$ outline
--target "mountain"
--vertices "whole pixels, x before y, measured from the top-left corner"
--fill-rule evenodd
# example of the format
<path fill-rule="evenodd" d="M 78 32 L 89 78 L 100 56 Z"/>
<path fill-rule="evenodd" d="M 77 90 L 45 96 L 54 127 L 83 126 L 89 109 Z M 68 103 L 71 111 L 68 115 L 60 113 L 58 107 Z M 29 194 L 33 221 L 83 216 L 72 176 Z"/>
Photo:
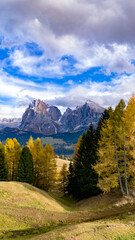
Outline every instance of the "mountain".
<path fill-rule="evenodd" d="M 84 105 L 78 107 L 77 106 L 75 110 L 68 108 L 67 109 L 63 115 L 62 116 L 60 111 L 57 107 L 53 106 L 50 106 L 42 101 L 38 99 L 33 101 L 26 110 L 22 117 L 22 121 L 20 127 L 21 130 L 34 132 L 37 133 L 42 133 L 48 135 L 55 134 L 59 132 L 63 133 L 66 132 L 74 131 L 82 129 L 87 129 L 91 122 L 94 126 L 96 126 L 100 117 L 104 110 L 105 109 L 92 101 L 88 100 Z"/>
<path fill-rule="evenodd" d="M 58 121 L 59 120 L 61 116 L 61 112 L 60 111 L 57 107 L 53 106 L 50 106 L 42 101 L 38 99 L 33 101 L 26 110 L 22 117 L 22 119 L 20 127 L 21 130 L 30 131 L 37 133 L 42 133 L 48 135 L 52 134 L 56 134 L 58 130 L 59 126 Z"/>
<path fill-rule="evenodd" d="M 100 117 L 104 110 L 105 109 L 92 101 L 88 100 L 85 104 L 79 107 L 75 107 L 77 108 L 74 110 L 70 110 L 72 109 L 68 108 L 61 118 L 60 123 L 61 123 L 60 132 L 68 132 L 86 128 L 92 123 L 95 128 L 97 124 Z"/>
<path fill-rule="evenodd" d="M 10 119 L 5 118 L 1 118 L 0 121 L 0 130 L 6 128 L 18 128 L 19 127 L 21 122 L 21 118 L 8 118 Z"/>
<path fill-rule="evenodd" d="M 27 131 L 28 132 L 41 133 L 45 135 L 52 135 L 54 134 L 67 132 L 84 130 L 88 128 L 91 123 L 92 123 L 95 128 L 97 124 L 100 117 L 104 110 L 102 107 L 90 100 L 86 101 L 84 105 L 76 107 L 77 108 L 73 110 L 69 108 L 67 108 L 67 109 L 63 115 L 62 115 L 60 111 L 57 107 L 53 106 L 50 106 L 44 102 L 38 99 L 29 104 L 28 108 L 27 108 L 22 117 L 22 120 L 18 119 L 4 119 L 0 121 L 0 129 L 9 128 L 19 128 L 19 130 Z"/>

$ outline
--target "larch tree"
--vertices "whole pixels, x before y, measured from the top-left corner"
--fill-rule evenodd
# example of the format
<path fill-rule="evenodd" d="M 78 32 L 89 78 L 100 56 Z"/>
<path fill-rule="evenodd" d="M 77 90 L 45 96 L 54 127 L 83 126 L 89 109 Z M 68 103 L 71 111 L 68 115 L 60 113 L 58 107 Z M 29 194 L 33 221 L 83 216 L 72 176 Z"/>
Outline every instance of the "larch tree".
<path fill-rule="evenodd" d="M 125 112 L 125 104 L 123 100 L 120 100 L 119 104 L 116 106 L 115 111 L 112 111 L 108 120 L 105 121 L 101 129 L 100 135 L 99 148 L 98 152 L 99 160 L 94 167 L 98 174 L 99 181 L 98 185 L 104 192 L 108 192 L 120 186 L 121 191 L 124 196 L 125 192 L 129 195 L 128 185 L 128 181 L 131 179 L 132 171 L 129 169 L 131 165 L 133 166 L 134 161 L 132 156 L 133 150 L 133 146 L 132 145 L 130 140 L 135 138 L 131 129 L 135 129 L 129 120 L 129 117 L 134 122 L 131 116 L 131 108 L 129 103 Z M 133 104 L 132 98 L 132 102 L 131 107 Z M 134 118 L 135 116 L 135 111 L 134 113 Z"/>
<path fill-rule="evenodd" d="M 18 168 L 18 162 L 20 157 L 21 149 L 20 145 L 15 138 L 13 140 L 8 138 L 6 141 L 4 148 L 5 154 L 5 159 L 6 165 L 8 172 L 8 179 L 9 181 L 13 181 L 16 180 Z"/>
<path fill-rule="evenodd" d="M 7 171 L 5 161 L 4 148 L 0 142 L 0 181 L 6 181 L 7 179 Z"/>
<path fill-rule="evenodd" d="M 98 185 L 100 189 L 104 192 L 109 192 L 112 190 L 110 189 L 116 188 L 119 186 L 118 177 L 117 166 L 116 153 L 117 153 L 115 149 L 114 128 L 112 122 L 112 121 L 110 118 L 106 120 L 103 125 L 100 132 L 100 140 L 98 144 L 98 160 L 94 166 L 93 167 L 97 173 L 98 175 Z"/>
<path fill-rule="evenodd" d="M 82 136 L 80 136 L 76 145 L 75 148 L 73 155 L 73 160 L 75 163 L 76 159 L 78 152 L 79 149 L 82 141 Z"/>
<path fill-rule="evenodd" d="M 40 173 L 41 169 L 40 169 L 42 166 L 41 167 L 42 163 L 42 159 L 41 159 L 42 157 L 43 147 L 40 139 L 38 137 L 35 142 L 35 154 L 34 163 L 35 179 L 35 186 L 39 187 L 40 183 L 39 184 L 41 176 L 40 176 L 41 174 Z"/>
<path fill-rule="evenodd" d="M 124 114 L 125 130 L 125 141 L 126 151 L 129 157 L 128 156 L 127 169 L 127 178 L 129 182 L 130 185 L 134 186 L 135 184 L 135 95 L 133 95 L 130 99 L 127 106 Z"/>
<path fill-rule="evenodd" d="M 51 190 L 54 186 L 56 181 L 57 171 L 57 167 L 55 158 L 55 154 L 53 149 L 51 145 L 46 144 L 43 150 L 42 157 L 42 173 L 41 173 L 43 177 L 41 182 L 42 186 L 42 188 L 46 190 L 47 191 Z"/>
<path fill-rule="evenodd" d="M 14 163 L 13 170 L 13 180 L 17 180 L 18 169 L 18 165 L 21 153 L 21 147 L 16 138 L 13 139 L 14 147 L 14 158 L 13 165 Z"/>

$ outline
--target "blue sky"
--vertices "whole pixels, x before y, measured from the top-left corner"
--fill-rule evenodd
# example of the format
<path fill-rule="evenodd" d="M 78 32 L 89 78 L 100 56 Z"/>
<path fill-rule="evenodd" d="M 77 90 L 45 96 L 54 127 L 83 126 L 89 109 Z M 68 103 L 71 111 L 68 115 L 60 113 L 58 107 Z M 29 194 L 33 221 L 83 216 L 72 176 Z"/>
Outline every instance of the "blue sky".
<path fill-rule="evenodd" d="M 110 106 L 114 107 L 122 97 L 127 102 L 134 92 L 135 86 L 135 13 L 135 2 L 132 0 L 128 1 L 124 0 L 103 0 L 99 2 L 98 0 L 35 0 L 1 0 L 0 3 L 0 118 L 7 117 L 21 117 L 25 109 L 32 100 L 39 98 L 47 103 L 58 106 L 62 112 L 68 107 L 74 108 L 78 105 L 82 105 L 87 99 L 94 101 L 104 107 Z"/>

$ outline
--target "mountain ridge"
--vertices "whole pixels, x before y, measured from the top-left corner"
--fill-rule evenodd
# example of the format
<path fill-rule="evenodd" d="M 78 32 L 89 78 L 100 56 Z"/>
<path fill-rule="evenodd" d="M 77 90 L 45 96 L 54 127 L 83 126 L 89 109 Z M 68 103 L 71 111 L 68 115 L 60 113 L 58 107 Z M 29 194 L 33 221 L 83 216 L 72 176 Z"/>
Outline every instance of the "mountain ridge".
<path fill-rule="evenodd" d="M 42 133 L 48 135 L 67 132 L 79 130 L 88 128 L 88 126 L 92 123 L 95 128 L 98 122 L 98 121 L 102 114 L 104 110 L 105 109 L 98 104 L 90 100 L 87 100 L 83 105 L 79 106 L 72 110 L 71 108 L 67 108 L 63 115 L 61 112 L 56 106 L 54 106 L 47 104 L 39 99 L 36 100 L 33 100 L 26 109 L 22 117 L 22 118 L 21 122 L 20 119 L 16 119 L 16 123 L 15 125 L 15 121 L 11 120 L 11 124 L 3 125 L 1 123 L 2 121 L 0 122 L 0 126 L 11 127 L 9 128 L 16 127 L 21 130 L 38 133 Z M 2 130 L 5 127 L 1 127 Z M 10 123 L 10 118 L 9 121 Z"/>

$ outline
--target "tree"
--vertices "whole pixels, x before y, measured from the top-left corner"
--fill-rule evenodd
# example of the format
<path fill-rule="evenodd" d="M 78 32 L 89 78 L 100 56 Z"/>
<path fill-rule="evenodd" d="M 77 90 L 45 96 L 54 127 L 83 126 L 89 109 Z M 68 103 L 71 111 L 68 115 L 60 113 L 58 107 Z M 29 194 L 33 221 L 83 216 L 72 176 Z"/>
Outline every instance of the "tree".
<path fill-rule="evenodd" d="M 5 154 L 5 159 L 6 165 L 8 172 L 8 180 L 11 181 L 15 181 L 17 177 L 18 165 L 19 160 L 21 152 L 21 148 L 19 143 L 18 142 L 15 138 L 13 140 L 8 138 L 6 141 L 4 148 Z"/>
<path fill-rule="evenodd" d="M 73 195 L 74 190 L 75 188 L 74 173 L 73 163 L 71 161 L 69 165 L 69 171 L 68 169 L 69 173 L 67 177 L 68 177 L 67 191 L 69 195 Z"/>
<path fill-rule="evenodd" d="M 5 161 L 4 150 L 1 146 L 0 149 L 0 181 L 4 181 L 7 180 L 7 170 L 5 165 Z"/>
<path fill-rule="evenodd" d="M 54 187 L 56 179 L 57 173 L 57 169 L 56 165 L 55 154 L 51 145 L 46 144 L 41 153 L 40 154 L 40 164 L 39 168 L 40 170 L 40 174 L 39 179 L 40 177 L 39 183 L 39 187 L 47 191 L 51 190 Z"/>
<path fill-rule="evenodd" d="M 98 177 L 97 174 L 93 168 L 92 165 L 96 162 L 97 158 L 97 146 L 96 135 L 92 125 L 92 123 L 89 128 L 86 133 L 86 134 L 83 135 L 80 146 L 76 155 L 73 165 L 74 171 L 73 184 L 75 187 L 74 191 L 72 193 L 73 196 L 78 199 L 86 198 L 88 197 L 96 194 L 99 193 L 99 189 L 97 186 Z"/>
<path fill-rule="evenodd" d="M 133 158 L 131 162 L 131 156 L 132 148 L 127 139 L 135 139 L 130 130 L 132 127 L 132 123 L 129 128 L 129 117 L 131 109 L 128 104 L 127 108 L 125 113 L 125 104 L 122 98 L 117 106 L 116 105 L 115 111 L 110 112 L 110 116 L 108 120 L 106 120 L 102 126 L 100 133 L 100 137 L 98 154 L 99 158 L 94 168 L 98 174 L 99 180 L 98 186 L 105 192 L 111 191 L 111 189 L 116 188 L 120 185 L 120 188 L 123 195 L 125 194 L 124 188 L 126 190 L 126 194 L 129 194 L 128 187 L 128 181 L 130 180 L 132 171 L 129 171 L 129 167 L 133 162 Z M 135 116 L 135 107 L 133 116 Z"/>
<path fill-rule="evenodd" d="M 114 127 L 115 143 L 115 148 L 117 164 L 117 170 L 119 177 L 119 181 L 121 190 L 123 195 L 125 194 L 124 190 L 123 189 L 121 178 L 121 174 L 125 179 L 125 181 L 126 193 L 129 194 L 127 182 L 127 170 L 126 157 L 125 140 L 125 133 L 124 120 L 123 115 L 124 117 L 125 103 L 123 99 L 121 99 L 119 103 L 116 107 L 114 112 L 114 116 L 113 123 Z"/>
<path fill-rule="evenodd" d="M 73 155 L 73 161 L 76 161 L 76 156 L 77 158 L 78 151 L 82 142 L 82 136 L 80 136 L 76 145 Z"/>
<path fill-rule="evenodd" d="M 40 186 L 40 183 L 39 182 L 41 177 L 40 170 L 42 162 L 42 158 L 41 160 L 43 153 L 42 155 L 43 147 L 41 141 L 38 137 L 34 143 L 34 141 L 32 137 L 33 136 L 31 136 L 27 144 L 27 145 L 29 148 L 33 158 L 34 167 L 35 179 L 34 185 L 38 187 Z"/>
<path fill-rule="evenodd" d="M 68 174 L 67 165 L 65 164 L 64 163 L 60 171 L 60 182 L 61 188 L 65 195 L 66 192 L 68 180 L 68 176 L 67 178 Z"/>
<path fill-rule="evenodd" d="M 98 122 L 98 124 L 96 129 L 97 143 L 100 139 L 100 132 L 103 125 L 108 118 L 109 120 L 110 115 L 112 111 L 112 109 L 110 106 L 107 110 L 106 108 L 103 113 Z"/>
<path fill-rule="evenodd" d="M 21 147 L 16 138 L 13 139 L 14 147 L 14 153 L 13 168 L 13 180 L 16 181 L 17 180 L 18 170 L 18 165 L 21 153 Z"/>
<path fill-rule="evenodd" d="M 130 99 L 126 108 L 124 115 L 124 119 L 125 135 L 125 139 L 126 155 L 128 155 L 127 164 L 127 177 L 129 184 L 134 186 L 135 184 L 135 95 L 133 95 Z"/>
<path fill-rule="evenodd" d="M 35 186 L 39 187 L 40 183 L 39 184 L 40 178 L 40 171 L 41 161 L 42 163 L 41 159 L 41 155 L 43 150 L 43 147 L 40 139 L 38 137 L 35 142 L 35 152 L 34 163 L 35 179 Z"/>
<path fill-rule="evenodd" d="M 28 147 L 27 146 L 23 148 L 22 151 L 19 162 L 18 171 L 18 181 L 22 182 L 26 182 L 32 184 L 34 183 L 34 168 L 32 155 Z"/>

